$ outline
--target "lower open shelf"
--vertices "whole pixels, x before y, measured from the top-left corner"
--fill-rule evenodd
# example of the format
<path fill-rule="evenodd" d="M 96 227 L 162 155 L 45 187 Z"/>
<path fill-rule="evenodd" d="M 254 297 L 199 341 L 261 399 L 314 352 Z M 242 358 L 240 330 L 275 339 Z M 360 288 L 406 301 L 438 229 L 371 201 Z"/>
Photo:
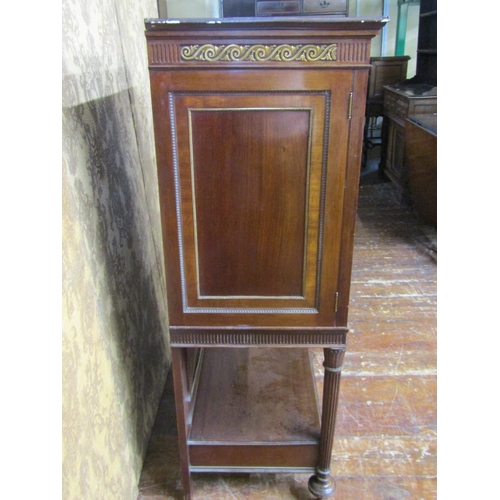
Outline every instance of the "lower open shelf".
<path fill-rule="evenodd" d="M 313 472 L 317 464 L 320 433 L 320 421 L 317 392 L 308 348 L 208 348 L 203 351 L 198 368 L 192 396 L 193 410 L 188 440 L 191 472 L 253 472 L 265 470 L 269 472 Z"/>

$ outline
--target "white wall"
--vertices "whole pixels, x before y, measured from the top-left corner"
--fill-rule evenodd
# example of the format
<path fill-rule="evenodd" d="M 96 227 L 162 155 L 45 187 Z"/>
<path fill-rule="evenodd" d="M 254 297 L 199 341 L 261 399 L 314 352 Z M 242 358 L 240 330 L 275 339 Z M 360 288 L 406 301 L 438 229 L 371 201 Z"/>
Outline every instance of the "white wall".
<path fill-rule="evenodd" d="M 220 0 L 192 0 L 188 1 L 182 0 L 166 0 L 167 4 L 168 14 L 170 18 L 213 18 L 219 17 L 219 10 Z"/>

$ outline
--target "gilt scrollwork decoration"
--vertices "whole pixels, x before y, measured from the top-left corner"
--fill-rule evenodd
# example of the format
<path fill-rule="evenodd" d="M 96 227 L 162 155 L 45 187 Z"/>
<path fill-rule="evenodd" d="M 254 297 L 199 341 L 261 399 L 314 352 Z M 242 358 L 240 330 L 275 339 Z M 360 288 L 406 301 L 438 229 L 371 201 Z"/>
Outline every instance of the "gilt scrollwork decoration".
<path fill-rule="evenodd" d="M 269 61 L 284 62 L 301 61 L 306 62 L 329 61 L 335 61 L 337 54 L 337 44 L 321 45 L 306 44 L 292 45 L 287 44 L 273 45 L 264 45 L 260 44 L 252 45 L 243 45 L 233 44 L 223 45 L 205 44 L 203 45 L 186 45 L 181 47 L 181 61 L 188 61 L 219 62 L 240 62 L 244 61 L 255 62 L 265 62 Z"/>

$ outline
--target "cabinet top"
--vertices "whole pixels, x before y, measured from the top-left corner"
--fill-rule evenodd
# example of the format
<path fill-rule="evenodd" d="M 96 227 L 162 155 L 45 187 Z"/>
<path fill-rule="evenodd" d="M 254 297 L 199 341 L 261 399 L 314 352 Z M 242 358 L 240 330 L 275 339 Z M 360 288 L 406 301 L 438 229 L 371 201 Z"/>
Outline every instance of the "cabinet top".
<path fill-rule="evenodd" d="M 185 67 L 224 67 L 228 68 L 243 67 L 337 67 L 367 67 L 369 63 L 371 38 L 377 35 L 387 20 L 386 18 L 336 18 L 324 16 L 320 17 L 240 18 L 204 19 L 146 19 L 146 37 L 148 41 L 149 68 Z"/>
<path fill-rule="evenodd" d="M 374 32 L 374 36 L 390 19 L 383 17 L 351 17 L 309 16 L 305 17 L 295 16 L 290 17 L 242 18 L 215 18 L 193 19 L 189 18 L 181 19 L 145 19 L 146 32 L 206 31 L 263 30 L 292 30 L 351 31 Z"/>
<path fill-rule="evenodd" d="M 425 84 L 406 84 L 402 83 L 402 84 L 383 86 L 386 91 L 392 92 L 401 96 L 409 98 L 422 98 L 437 97 L 437 88 L 431 85 Z"/>
<path fill-rule="evenodd" d="M 420 114 L 412 115 L 408 116 L 407 120 L 426 130 L 436 136 L 437 136 L 437 113 L 429 113 L 427 114 Z"/>

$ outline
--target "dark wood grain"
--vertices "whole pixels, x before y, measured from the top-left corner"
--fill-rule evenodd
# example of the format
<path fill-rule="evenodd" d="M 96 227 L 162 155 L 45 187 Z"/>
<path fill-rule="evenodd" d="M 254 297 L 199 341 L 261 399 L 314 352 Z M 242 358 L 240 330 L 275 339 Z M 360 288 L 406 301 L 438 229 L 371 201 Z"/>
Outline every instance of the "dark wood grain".
<path fill-rule="evenodd" d="M 318 443 L 295 443 L 277 442 L 264 444 L 243 444 L 239 443 L 215 444 L 202 444 L 198 443 L 190 445 L 191 471 L 196 472 L 221 472 L 244 473 L 258 473 L 263 471 L 269 473 L 284 473 L 289 472 L 313 473 L 318 459 Z"/>
<path fill-rule="evenodd" d="M 192 112 L 193 165 L 195 190 L 199 276 L 199 292 L 201 296 L 303 296 L 306 241 L 307 194 L 310 124 L 310 110 L 249 110 L 235 109 Z"/>
<path fill-rule="evenodd" d="M 408 167 L 408 182 L 412 200 L 422 217 L 429 223 L 437 226 L 437 114 L 426 114 L 422 115 L 412 115 L 406 120 L 405 129 L 405 160 Z"/>
<path fill-rule="evenodd" d="M 426 84 L 410 84 L 406 85 L 389 85 L 384 88 L 384 116 L 382 137 L 381 160 L 380 164 L 384 174 L 393 182 L 398 189 L 401 201 L 407 203 L 411 201 L 408 182 L 408 168 L 405 149 L 406 145 L 405 133 L 406 123 L 406 118 L 411 115 L 422 114 L 433 114 L 437 112 L 437 89 Z"/>

